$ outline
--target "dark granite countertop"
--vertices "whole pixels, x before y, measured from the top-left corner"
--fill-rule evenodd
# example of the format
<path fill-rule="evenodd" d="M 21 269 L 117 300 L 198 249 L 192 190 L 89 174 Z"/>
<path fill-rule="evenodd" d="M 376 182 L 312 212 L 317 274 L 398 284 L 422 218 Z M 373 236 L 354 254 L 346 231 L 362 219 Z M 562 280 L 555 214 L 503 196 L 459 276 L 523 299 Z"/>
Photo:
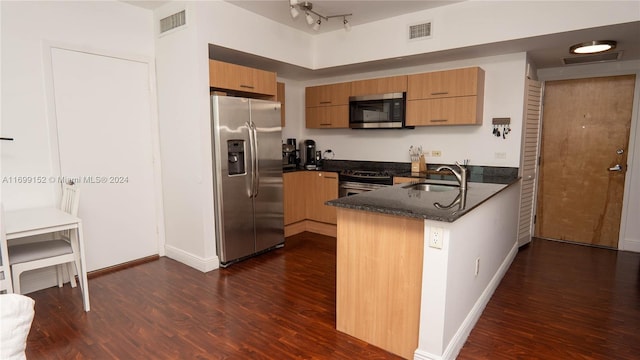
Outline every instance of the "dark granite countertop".
<path fill-rule="evenodd" d="M 424 191 L 406 188 L 409 184 L 400 184 L 389 187 L 350 196 L 340 198 L 326 202 L 327 205 L 351 209 L 401 216 L 448 222 L 453 222 L 509 186 L 518 182 L 519 178 L 517 178 L 506 184 L 468 182 L 466 194 L 458 190 L 438 192 Z M 451 185 L 457 185 L 456 181 L 428 180 L 427 183 Z M 437 203 L 445 207 L 452 205 L 448 208 L 436 208 Z M 460 206 L 464 199 L 464 207 Z"/>

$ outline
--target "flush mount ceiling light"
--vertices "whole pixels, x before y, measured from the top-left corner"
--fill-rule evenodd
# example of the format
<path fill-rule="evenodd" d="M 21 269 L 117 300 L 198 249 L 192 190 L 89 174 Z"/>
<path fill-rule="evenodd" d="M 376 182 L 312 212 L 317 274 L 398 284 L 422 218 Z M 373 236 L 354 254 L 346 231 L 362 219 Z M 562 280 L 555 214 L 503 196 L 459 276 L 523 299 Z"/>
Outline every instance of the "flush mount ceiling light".
<path fill-rule="evenodd" d="M 318 31 L 322 23 L 322 20 L 327 21 L 331 18 L 336 18 L 343 17 L 343 24 L 346 31 L 350 31 L 351 27 L 347 19 L 348 16 L 352 16 L 352 14 L 342 14 L 326 16 L 319 13 L 313 10 L 313 3 L 306 1 L 301 2 L 297 0 L 290 0 L 290 12 L 293 19 L 297 18 L 301 10 L 305 13 L 305 18 L 308 25 L 312 26 L 313 30 Z M 312 14 L 318 17 L 317 20 L 313 18 Z"/>
<path fill-rule="evenodd" d="M 600 40 L 594 41 L 586 42 L 574 45 L 570 47 L 570 54 L 592 54 L 599 53 L 611 50 L 615 48 L 618 42 L 611 40 Z"/>

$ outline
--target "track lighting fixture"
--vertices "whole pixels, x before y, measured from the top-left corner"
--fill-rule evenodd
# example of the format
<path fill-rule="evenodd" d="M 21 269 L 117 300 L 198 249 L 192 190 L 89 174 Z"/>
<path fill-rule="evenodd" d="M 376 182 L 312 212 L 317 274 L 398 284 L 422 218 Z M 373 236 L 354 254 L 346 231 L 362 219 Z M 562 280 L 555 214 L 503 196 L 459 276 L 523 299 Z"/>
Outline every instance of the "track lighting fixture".
<path fill-rule="evenodd" d="M 322 20 L 327 21 L 331 18 L 336 18 L 343 17 L 343 24 L 346 31 L 350 31 L 351 27 L 350 23 L 347 19 L 348 16 L 352 16 L 352 14 L 345 14 L 333 15 L 327 16 L 320 14 L 313 10 L 313 3 L 306 1 L 290 0 L 290 10 L 291 16 L 295 19 L 299 15 L 300 11 L 304 11 L 305 15 L 305 19 L 308 25 L 312 27 L 313 30 L 318 31 L 322 23 Z M 318 17 L 316 21 L 312 15 L 312 14 Z"/>

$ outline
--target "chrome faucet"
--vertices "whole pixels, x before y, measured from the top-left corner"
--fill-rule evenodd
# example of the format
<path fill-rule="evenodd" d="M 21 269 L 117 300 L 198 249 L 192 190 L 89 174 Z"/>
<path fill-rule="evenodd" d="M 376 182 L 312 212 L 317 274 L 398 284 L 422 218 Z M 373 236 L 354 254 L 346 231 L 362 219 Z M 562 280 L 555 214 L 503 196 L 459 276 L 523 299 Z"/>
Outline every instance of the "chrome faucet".
<path fill-rule="evenodd" d="M 458 172 L 451 167 L 449 166 L 440 166 L 440 167 L 435 170 L 437 171 L 447 170 L 451 171 L 458 181 L 460 185 L 460 190 L 464 191 L 467 187 L 467 171 L 466 164 L 467 166 L 467 162 L 465 159 L 464 164 L 466 165 L 460 165 L 456 160 L 455 165 L 461 170 Z"/>

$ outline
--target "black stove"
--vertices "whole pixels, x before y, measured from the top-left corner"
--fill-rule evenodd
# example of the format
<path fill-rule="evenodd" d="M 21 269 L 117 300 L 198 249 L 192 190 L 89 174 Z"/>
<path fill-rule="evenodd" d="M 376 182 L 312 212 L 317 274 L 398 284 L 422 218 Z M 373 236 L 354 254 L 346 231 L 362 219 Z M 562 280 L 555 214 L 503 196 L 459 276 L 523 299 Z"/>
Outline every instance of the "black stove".
<path fill-rule="evenodd" d="M 368 170 L 342 170 L 339 174 L 339 180 L 341 181 L 356 182 L 372 184 L 391 185 L 393 184 L 393 173 L 388 171 Z"/>

